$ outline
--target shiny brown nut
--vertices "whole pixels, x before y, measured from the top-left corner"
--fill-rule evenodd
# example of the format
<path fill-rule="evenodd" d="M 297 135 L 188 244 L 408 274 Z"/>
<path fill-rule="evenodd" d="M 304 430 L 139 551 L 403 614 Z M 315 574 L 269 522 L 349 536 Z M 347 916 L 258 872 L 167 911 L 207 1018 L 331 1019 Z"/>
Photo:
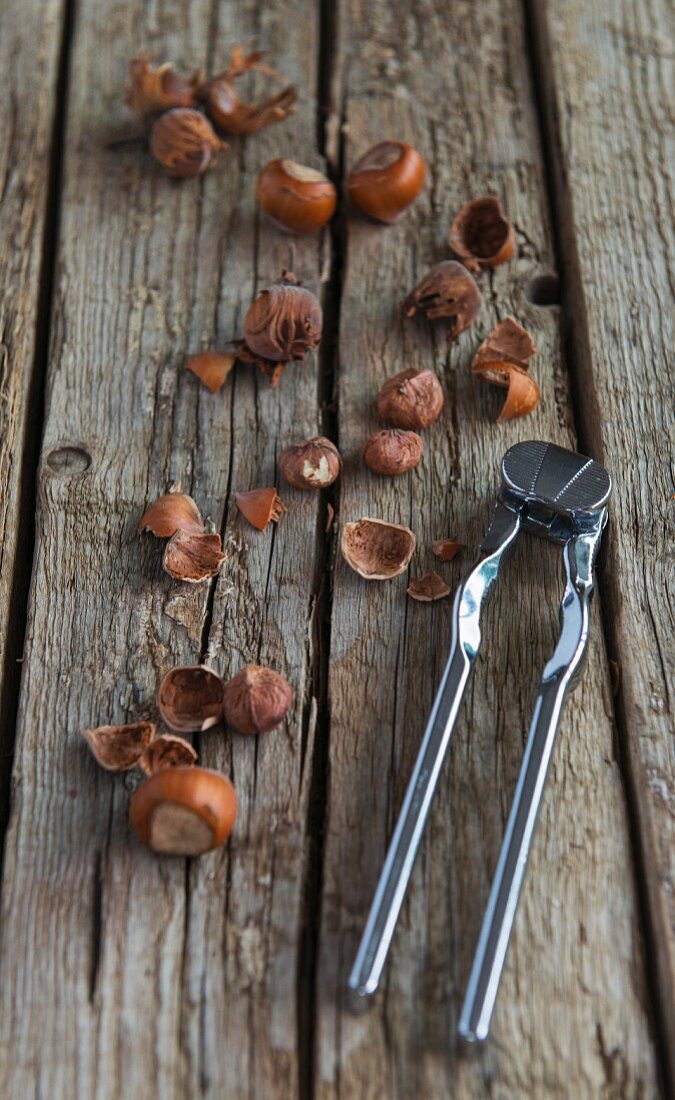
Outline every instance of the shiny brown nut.
<path fill-rule="evenodd" d="M 410 368 L 400 372 L 385 382 L 379 392 L 376 402 L 377 413 L 380 418 L 391 422 L 398 428 L 414 430 L 425 428 L 438 419 L 444 406 L 444 394 L 437 376 L 432 370 Z"/>
<path fill-rule="evenodd" d="M 261 208 L 278 227 L 299 235 L 317 233 L 333 216 L 337 203 L 337 192 L 335 186 L 323 173 L 285 158 L 278 158 L 265 165 L 259 174 L 256 195 Z"/>
<path fill-rule="evenodd" d="M 384 141 L 375 146 L 359 159 L 348 176 L 347 191 L 352 201 L 369 216 L 384 223 L 392 223 L 398 220 L 423 189 L 426 176 L 426 166 L 420 154 L 411 146 L 403 142 L 393 141 Z"/>
<path fill-rule="evenodd" d="M 244 734 L 256 734 L 269 732 L 275 729 L 282 723 L 292 704 L 293 694 L 291 687 L 281 674 L 270 668 L 252 664 L 244 667 L 224 686 L 223 711 L 227 725 Z"/>
<path fill-rule="evenodd" d="M 386 580 L 394 578 L 405 571 L 413 555 L 416 543 L 415 535 L 408 527 L 371 518 L 366 517 L 359 520 L 345 524 L 342 534 L 341 551 L 346 562 L 354 571 L 367 580 Z"/>
<path fill-rule="evenodd" d="M 421 437 L 414 432 L 397 429 L 385 429 L 370 436 L 362 446 L 362 457 L 364 462 L 373 472 L 383 475 L 401 475 L 415 467 L 422 458 L 424 446 Z"/>
<path fill-rule="evenodd" d="M 305 441 L 291 445 L 283 450 L 279 457 L 279 468 L 282 475 L 288 483 L 297 488 L 305 490 L 327 487 L 335 482 L 341 472 L 342 464 L 338 450 L 327 437 L 317 436 Z"/>
<path fill-rule="evenodd" d="M 159 854 L 186 856 L 196 856 L 220 846 L 230 835 L 236 818 L 237 800 L 234 787 L 224 775 L 208 769 L 190 766 L 166 768 L 155 773 L 138 787 L 130 802 L 130 822 L 140 841 Z"/>
<path fill-rule="evenodd" d="M 444 261 L 431 269 L 407 297 L 404 304 L 405 315 L 411 319 L 420 311 L 430 320 L 441 318 L 449 320 L 448 340 L 454 340 L 474 323 L 482 304 L 481 294 L 474 279 L 463 265 L 454 261 Z"/>
<path fill-rule="evenodd" d="M 250 524 L 260 531 L 264 530 L 270 522 L 278 522 L 282 515 L 287 509 L 278 496 L 275 487 L 257 489 L 242 493 L 235 494 L 235 499 L 238 509 Z"/>

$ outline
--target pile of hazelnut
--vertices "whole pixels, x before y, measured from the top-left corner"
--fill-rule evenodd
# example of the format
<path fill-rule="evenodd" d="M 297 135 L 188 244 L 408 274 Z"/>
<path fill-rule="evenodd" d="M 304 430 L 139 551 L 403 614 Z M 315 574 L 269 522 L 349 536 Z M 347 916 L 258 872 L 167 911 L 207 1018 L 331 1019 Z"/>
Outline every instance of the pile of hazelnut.
<path fill-rule="evenodd" d="M 160 684 L 157 703 L 161 719 L 174 733 L 160 732 L 148 721 L 86 730 L 84 735 L 97 761 L 113 772 L 139 767 L 147 777 L 132 796 L 129 819 L 139 838 L 156 852 L 195 856 L 222 844 L 233 828 L 237 805 L 235 790 L 225 775 L 196 766 L 197 752 L 180 734 L 207 730 L 222 720 L 241 734 L 265 733 L 279 726 L 292 704 L 292 689 L 278 671 L 249 664 L 226 683 L 213 671 L 201 665 L 170 669 Z M 235 45 L 227 71 L 207 81 L 201 71 L 182 79 L 169 64 L 153 67 L 145 57 L 132 61 L 127 103 L 149 128 L 150 152 L 171 177 L 186 178 L 202 174 L 225 145 L 219 134 L 251 134 L 293 112 L 299 93 L 291 84 L 260 104 L 242 103 L 236 92 L 236 80 L 253 69 L 282 81 L 281 75 L 263 65 L 260 51 L 246 55 Z M 452 221 L 447 243 L 456 257 L 435 265 L 403 301 L 403 316 L 444 321 L 449 342 L 474 325 L 483 301 L 474 275 L 511 259 L 515 249 L 515 233 L 496 197 L 483 196 L 465 204 Z M 238 360 L 258 367 L 272 386 L 278 385 L 285 367 L 319 347 L 324 322 L 320 302 L 291 272 L 283 271 L 280 279 L 258 294 L 245 316 L 243 336 L 221 350 L 207 349 L 189 358 L 187 366 L 213 394 L 220 390 Z M 377 476 L 401 476 L 416 468 L 424 454 L 422 432 L 440 418 L 446 397 L 433 370 L 409 368 L 386 380 L 375 400 L 376 415 L 387 425 L 367 438 L 361 448 L 362 463 Z M 174 579 L 196 585 L 218 576 L 224 560 L 221 534 L 203 520 L 196 502 L 177 483 L 145 510 L 138 528 L 166 541 L 162 567 Z M 359 159 L 346 180 L 349 199 L 369 217 L 384 223 L 394 223 L 421 193 L 427 170 L 420 153 L 404 142 L 384 140 Z M 335 213 L 338 197 L 334 183 L 320 171 L 280 157 L 265 165 L 258 176 L 257 199 L 266 216 L 280 229 L 297 234 L 318 233 Z M 499 422 L 526 415 L 538 405 L 539 390 L 527 367 L 536 350 L 529 333 L 511 316 L 499 322 L 474 353 L 472 371 L 507 391 Z M 343 525 L 340 548 L 347 564 L 365 580 L 390 580 L 407 570 L 417 545 L 411 528 L 366 516 Z M 342 473 L 342 459 L 333 441 L 319 436 L 287 445 L 278 458 L 280 476 L 296 490 L 317 490 L 329 488 Z M 287 508 L 272 485 L 234 494 L 241 516 L 259 532 L 281 519 Z M 449 596 L 450 588 L 434 570 L 410 582 L 407 591 L 413 599 L 430 603 Z M 434 540 L 431 549 L 441 562 L 451 561 L 463 546 L 451 537 Z"/>

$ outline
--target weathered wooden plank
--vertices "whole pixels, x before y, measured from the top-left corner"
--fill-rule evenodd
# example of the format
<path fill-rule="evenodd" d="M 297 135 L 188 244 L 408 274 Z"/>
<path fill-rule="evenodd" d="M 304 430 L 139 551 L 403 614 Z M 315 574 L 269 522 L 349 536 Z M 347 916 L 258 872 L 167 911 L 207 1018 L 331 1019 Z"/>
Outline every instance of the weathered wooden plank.
<path fill-rule="evenodd" d="M 18 539 L 29 536 L 30 524 L 21 532 L 22 487 L 33 485 L 33 445 L 28 464 L 24 467 L 27 421 L 31 405 L 33 370 L 36 350 L 41 271 L 47 207 L 60 42 L 64 6 L 61 0 L 50 0 L 46 3 L 3 4 L 0 14 L 0 79 L 3 89 L 3 107 L 0 118 L 0 608 L 0 723 L 11 723 L 12 715 L 1 713 L 16 698 L 17 668 L 9 664 L 20 654 L 24 607 L 30 567 L 30 554 Z M 11 755 L 11 743 L 1 745 L 3 759 Z M 16 640 L 11 656 L 7 650 L 10 637 Z"/>
<path fill-rule="evenodd" d="M 318 995 L 317 1096 L 346 1097 L 537 1096 L 658 1095 L 654 1053 L 645 1006 L 645 978 L 621 777 L 613 752 L 611 706 L 600 614 L 594 609 L 592 655 L 584 679 L 565 715 L 496 1012 L 491 1042 L 475 1062 L 461 1061 L 452 1047 L 457 1018 L 528 726 L 537 681 L 557 632 L 557 606 L 562 587 L 559 552 L 533 540 L 522 546 L 486 613 L 485 646 L 455 739 L 378 1000 L 364 1014 L 350 1014 L 345 983 L 449 643 L 448 602 L 433 606 L 406 603 L 406 580 L 368 586 L 339 562 L 336 568 L 331 653 L 330 778 Z M 413 575 L 431 567 L 430 540 L 448 533 L 476 548 L 498 485 L 498 459 L 512 442 L 537 436 L 572 443 L 568 376 L 561 357 L 557 310 L 533 307 L 527 297 L 532 278 L 553 270 L 551 235 L 521 9 L 517 3 L 350 3 L 340 5 L 341 47 L 339 62 L 347 165 L 374 142 L 390 136 L 414 142 L 431 164 L 427 193 L 399 226 L 383 229 L 350 215 L 341 314 L 339 405 L 340 445 L 348 465 L 340 496 L 340 523 L 367 514 L 412 524 L 420 540 Z M 451 215 L 466 198 L 489 191 L 500 195 L 517 228 L 519 259 L 482 279 L 486 305 L 476 328 L 447 353 L 440 331 L 404 323 L 397 307 L 428 266 L 447 255 L 444 242 Z M 424 463 L 411 477 L 389 483 L 359 468 L 358 447 L 375 425 L 371 405 L 381 381 L 404 366 L 433 364 L 449 397 L 443 419 L 427 433 Z M 513 311 L 533 331 L 540 352 L 532 368 L 542 388 L 542 407 L 527 420 L 495 427 L 497 397 L 475 381 L 468 372 L 472 350 L 498 317 Z M 466 560 L 447 567 L 448 580 L 457 580 Z"/>
<path fill-rule="evenodd" d="M 577 389 L 589 399 L 580 403 L 581 427 L 590 448 L 603 457 L 618 482 L 602 579 L 609 637 L 620 668 L 619 717 L 652 933 L 653 966 L 671 1079 L 675 1083 L 675 752 L 672 694 L 675 670 L 673 662 L 673 448 L 672 325 L 674 200 L 672 142 L 673 16 L 671 5 L 656 0 L 644 5 L 622 2 L 603 12 L 592 6 L 551 2 L 533 11 L 546 121 L 555 139 L 551 144 L 569 302 L 570 341 L 574 350 Z"/>
<path fill-rule="evenodd" d="M 317 360 L 288 372 L 278 391 L 270 391 L 250 368 L 240 368 L 222 396 L 212 397 L 182 368 L 187 352 L 237 334 L 251 295 L 288 265 L 317 286 L 324 260 L 319 242 L 292 242 L 258 222 L 253 195 L 257 167 L 280 149 L 316 164 L 316 13 L 290 3 L 260 5 L 164 2 L 147 9 L 119 0 L 82 5 L 77 17 L 67 129 L 63 210 L 48 389 L 48 409 L 39 485 L 38 537 L 24 669 L 2 908 L 4 933 L 0 963 L 5 1010 L 2 1023 L 2 1095 L 117 1097 L 290 1096 L 297 1090 L 296 973 L 301 914 L 305 811 L 312 749 L 312 623 L 318 502 L 314 496 L 284 493 L 291 508 L 277 529 L 262 535 L 244 527 L 229 492 L 274 482 L 276 453 L 287 442 L 317 429 Z M 125 823 L 131 784 L 98 771 L 78 738 L 83 724 L 153 712 L 155 683 L 169 665 L 198 659 L 204 641 L 212 665 L 227 674 L 247 660 L 267 661 L 287 674 L 298 694 L 286 729 L 264 741 L 212 732 L 201 738 L 202 760 L 231 774 L 240 796 L 240 815 L 231 847 L 190 866 L 181 860 L 156 859 L 137 844 Z M 137 147 L 106 152 L 102 142 L 124 124 L 120 97 L 129 58 L 144 46 L 183 65 L 223 65 L 231 42 L 254 34 L 305 92 L 302 108 L 290 124 L 233 148 L 204 181 L 179 185 L 164 179 Z M 207 590 L 176 587 L 160 572 L 158 547 L 134 533 L 142 508 L 177 477 L 226 535 L 227 562 L 214 595 L 210 635 Z"/>

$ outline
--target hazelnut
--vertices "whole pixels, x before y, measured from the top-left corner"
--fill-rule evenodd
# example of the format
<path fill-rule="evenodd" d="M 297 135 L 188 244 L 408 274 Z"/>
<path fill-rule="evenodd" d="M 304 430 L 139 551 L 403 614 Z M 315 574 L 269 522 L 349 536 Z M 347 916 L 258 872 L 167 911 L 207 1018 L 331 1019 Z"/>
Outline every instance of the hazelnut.
<path fill-rule="evenodd" d="M 207 730 L 222 720 L 223 690 L 223 682 L 217 674 L 205 666 L 181 666 L 170 669 L 163 678 L 159 687 L 157 701 L 160 714 L 164 722 L 172 729 L 182 732 L 194 732 Z"/>
<path fill-rule="evenodd" d="M 166 547 L 163 560 L 163 568 L 172 578 L 189 583 L 199 583 L 218 575 L 225 559 L 222 553 L 222 539 L 219 533 L 195 532 L 178 529 L 169 541 Z"/>
<path fill-rule="evenodd" d="M 251 525 L 262 531 L 268 526 L 269 522 L 278 522 L 282 515 L 287 510 L 278 496 L 275 488 L 271 487 L 252 490 L 248 492 L 235 494 L 235 499 L 238 509 Z"/>
<path fill-rule="evenodd" d="M 141 121 L 146 122 L 151 118 L 172 108 L 190 108 L 196 106 L 196 85 L 202 80 L 199 73 L 188 80 L 176 74 L 170 62 L 154 67 L 146 57 L 138 57 L 130 62 L 129 68 L 131 83 L 126 92 L 125 99 L 126 104 Z"/>
<path fill-rule="evenodd" d="M 474 368 L 478 368 L 487 363 L 496 362 L 512 362 L 526 370 L 529 360 L 536 352 L 536 347 L 528 331 L 511 316 L 507 317 L 495 326 L 489 335 L 480 345 L 475 354 L 473 361 Z"/>
<path fill-rule="evenodd" d="M 538 405 L 540 396 L 537 384 L 527 370 L 511 362 L 488 362 L 474 364 L 472 371 L 487 381 L 503 387 L 508 387 L 506 400 L 497 419 L 498 424 L 529 414 Z"/>
<path fill-rule="evenodd" d="M 142 752 L 138 761 L 139 766 L 144 773 L 149 776 L 167 768 L 184 767 L 190 767 L 194 765 L 197 759 L 197 752 L 187 741 L 180 737 L 169 734 L 159 734 Z"/>
<path fill-rule="evenodd" d="M 130 803 L 130 822 L 140 841 L 157 853 L 184 856 L 196 856 L 219 846 L 229 837 L 236 819 L 237 801 L 235 790 L 229 780 L 222 774 L 205 768 L 189 766 L 164 768 L 145 780 L 135 791 Z"/>
<path fill-rule="evenodd" d="M 344 559 L 351 568 L 361 576 L 369 580 L 385 580 L 393 578 L 405 571 L 413 555 L 416 543 L 415 535 L 408 527 L 371 518 L 364 518 L 345 524 L 342 534 L 341 549 Z"/>
<path fill-rule="evenodd" d="M 300 235 L 318 232 L 332 217 L 337 203 L 337 192 L 333 183 L 322 173 L 288 159 L 276 159 L 263 166 L 258 178 L 257 199 L 262 209 L 277 227 Z"/>
<path fill-rule="evenodd" d="M 283 676 L 269 668 L 252 664 L 244 667 L 224 687 L 223 709 L 226 723 L 242 734 L 255 734 L 269 732 L 281 724 L 292 704 L 293 696 L 292 689 Z"/>
<path fill-rule="evenodd" d="M 439 418 L 444 405 L 444 394 L 440 383 L 435 373 L 428 369 L 409 368 L 397 374 L 384 383 L 377 396 L 376 407 L 378 416 L 393 423 L 397 428 L 408 429 L 420 429 L 428 426 Z"/>
<path fill-rule="evenodd" d="M 233 368 L 237 358 L 233 353 L 214 351 L 204 351 L 193 356 L 187 361 L 186 368 L 195 374 L 212 393 L 219 392 Z"/>
<path fill-rule="evenodd" d="M 317 297 L 301 285 L 292 272 L 283 271 L 280 281 L 260 293 L 249 308 L 245 319 L 244 340 L 237 357 L 257 364 L 271 380 L 272 384 L 276 384 L 285 365 L 291 360 L 300 361 L 307 352 L 315 350 L 319 345 L 322 333 L 323 314 Z"/>
<path fill-rule="evenodd" d="M 482 266 L 492 267 L 505 262 L 513 255 L 515 245 L 515 234 L 513 228 L 505 216 L 500 202 L 492 196 L 485 196 L 466 203 L 455 216 L 450 229 L 448 241 L 450 247 L 470 270 L 478 272 Z"/>
<path fill-rule="evenodd" d="M 430 571 L 420 578 L 411 581 L 408 587 L 407 592 L 410 597 L 421 602 L 432 602 L 446 597 L 450 594 L 451 589 L 435 571 Z"/>
<path fill-rule="evenodd" d="M 153 125 L 150 135 L 150 152 L 171 178 L 193 178 L 206 171 L 217 153 L 228 146 L 218 139 L 208 119 L 198 111 L 190 108 L 175 108 L 161 115 Z"/>
<path fill-rule="evenodd" d="M 129 770 L 137 764 L 143 751 L 154 740 L 156 733 L 156 727 L 152 722 L 139 721 L 123 725 L 108 725 L 83 730 L 82 734 L 97 762 L 105 769 L 111 771 L 120 771 Z"/>
<path fill-rule="evenodd" d="M 281 453 L 279 459 L 279 468 L 282 475 L 289 484 L 300 489 L 324 488 L 332 484 L 340 474 L 342 464 L 338 450 L 330 440 L 320 435 L 305 441 L 286 447 Z"/>
<path fill-rule="evenodd" d="M 386 429 L 375 433 L 366 440 L 362 448 L 362 457 L 365 464 L 375 473 L 385 475 L 399 475 L 407 472 L 418 464 L 423 454 L 423 441 L 415 432 L 398 429 Z"/>
<path fill-rule="evenodd" d="M 446 318 L 450 320 L 449 340 L 453 340 L 474 323 L 482 304 L 481 294 L 474 279 L 462 264 L 452 261 L 445 261 L 432 268 L 422 280 L 407 297 L 404 304 L 405 315 L 409 318 L 414 317 L 418 311 L 422 311 L 428 319 Z"/>
<path fill-rule="evenodd" d="M 347 189 L 351 200 L 369 216 L 381 222 L 392 223 L 398 220 L 407 207 L 411 204 L 421 191 L 426 177 L 426 166 L 420 154 L 411 146 L 403 142 L 385 141 L 375 146 L 359 159 L 348 176 Z"/>
<path fill-rule="evenodd" d="M 458 554 L 460 550 L 464 549 L 465 545 L 459 542 L 447 538 L 445 539 L 435 540 L 432 545 L 432 551 L 436 557 L 445 562 L 452 560 Z"/>
<path fill-rule="evenodd" d="M 189 532 L 204 532 L 204 524 L 198 508 L 193 499 L 182 491 L 180 482 L 176 482 L 167 493 L 160 497 L 147 508 L 140 521 L 138 528 L 139 532 L 149 531 L 156 536 L 162 538 L 171 538 L 179 529 Z"/>
<path fill-rule="evenodd" d="M 229 69 L 201 85 L 200 94 L 208 114 L 215 126 L 226 132 L 236 134 L 256 133 L 269 125 L 281 121 L 294 111 L 299 91 L 291 84 L 273 96 L 257 104 L 243 103 L 236 94 L 235 81 L 249 71 L 258 71 L 278 79 L 280 75 L 262 64 L 263 52 L 257 51 L 246 56 L 239 46 L 235 45 L 232 49 Z"/>

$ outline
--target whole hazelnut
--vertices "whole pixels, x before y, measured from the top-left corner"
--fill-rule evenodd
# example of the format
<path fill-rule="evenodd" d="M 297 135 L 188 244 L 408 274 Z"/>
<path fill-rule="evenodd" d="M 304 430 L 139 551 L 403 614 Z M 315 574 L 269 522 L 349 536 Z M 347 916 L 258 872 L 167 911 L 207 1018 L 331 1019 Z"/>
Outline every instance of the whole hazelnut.
<path fill-rule="evenodd" d="M 399 475 L 405 473 L 416 466 L 422 458 L 423 450 L 423 441 L 415 432 L 398 429 L 387 429 L 371 435 L 362 446 L 362 457 L 364 462 L 374 473 L 386 475 Z"/>
<path fill-rule="evenodd" d="M 428 426 L 439 418 L 444 405 L 444 394 L 437 376 L 432 370 L 410 368 L 400 372 L 384 383 L 376 399 L 376 409 L 379 417 L 392 423 L 398 428 L 407 429 L 420 429 Z"/>
<path fill-rule="evenodd" d="M 347 190 L 352 201 L 369 216 L 384 223 L 395 223 L 420 193 L 426 179 L 426 166 L 422 156 L 411 146 L 401 141 L 383 141 L 372 148 L 356 162 L 347 179 Z"/>
<path fill-rule="evenodd" d="M 193 178 L 206 171 L 216 154 L 227 146 L 216 135 L 208 119 L 199 111 L 189 108 L 176 108 L 163 113 L 153 125 L 150 135 L 150 153 L 172 178 Z"/>
<path fill-rule="evenodd" d="M 305 490 L 327 487 L 335 481 L 341 472 L 342 463 L 338 450 L 330 440 L 320 435 L 305 441 L 291 445 L 283 450 L 279 458 L 279 468 L 282 475 L 288 483 L 297 488 Z"/>
<path fill-rule="evenodd" d="M 291 360 L 300 361 L 307 352 L 315 350 L 319 345 L 322 333 L 323 317 L 321 306 L 316 296 L 304 287 L 292 272 L 284 271 L 279 281 L 261 292 L 250 306 L 245 319 L 244 340 L 238 354 L 238 358 L 257 364 L 270 379 L 273 385 L 277 384 L 284 366 Z"/>
<path fill-rule="evenodd" d="M 226 723 L 244 735 L 268 732 L 278 727 L 282 722 L 291 706 L 293 698 L 292 689 L 283 676 L 272 669 L 256 665 L 246 665 L 225 685 L 223 703 L 223 709 Z"/>

